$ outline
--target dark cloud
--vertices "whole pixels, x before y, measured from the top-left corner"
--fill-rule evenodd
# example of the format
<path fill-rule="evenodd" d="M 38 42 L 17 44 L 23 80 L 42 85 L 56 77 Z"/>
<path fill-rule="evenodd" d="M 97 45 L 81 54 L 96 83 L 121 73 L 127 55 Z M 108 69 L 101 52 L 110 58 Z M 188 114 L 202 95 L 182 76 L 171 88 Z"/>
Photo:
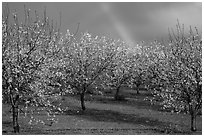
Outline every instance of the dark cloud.
<path fill-rule="evenodd" d="M 89 31 L 96 35 L 106 35 L 111 36 L 114 38 L 122 38 L 130 41 L 137 40 L 144 40 L 157 38 L 167 36 L 168 31 L 167 30 L 168 27 L 174 27 L 179 19 L 180 23 L 184 23 L 187 29 L 189 25 L 196 26 L 201 30 L 202 26 L 202 3 L 161 3 L 155 2 L 151 3 L 147 2 L 143 3 L 136 2 L 132 3 L 105 3 L 105 9 L 104 7 L 104 3 L 79 3 L 81 2 L 73 3 L 68 2 L 54 3 L 41 3 L 9 3 L 9 6 L 12 12 L 16 9 L 19 15 L 22 16 L 24 15 L 23 10 L 24 4 L 33 11 L 36 10 L 40 13 L 43 13 L 45 6 L 47 11 L 48 16 L 55 21 L 59 23 L 59 19 L 60 11 L 62 14 L 62 31 L 66 33 L 66 29 L 70 29 L 72 32 L 76 30 L 77 23 L 80 23 L 80 31 Z M 106 11 L 108 7 L 108 13 Z M 3 2 L 3 7 L 5 4 Z"/>
<path fill-rule="evenodd" d="M 180 23 L 184 24 L 187 28 L 191 25 L 193 26 L 197 26 L 201 31 L 202 23 L 202 9 L 199 3 L 115 3 L 117 4 L 113 3 L 111 4 L 114 9 L 115 13 L 124 23 L 125 24 L 127 24 L 128 29 L 131 30 L 131 34 L 135 36 L 138 39 L 152 39 L 155 37 L 159 37 L 165 35 L 167 32 L 167 28 L 170 27 L 170 28 L 175 26 L 177 22 L 177 18 L 178 19 Z"/>

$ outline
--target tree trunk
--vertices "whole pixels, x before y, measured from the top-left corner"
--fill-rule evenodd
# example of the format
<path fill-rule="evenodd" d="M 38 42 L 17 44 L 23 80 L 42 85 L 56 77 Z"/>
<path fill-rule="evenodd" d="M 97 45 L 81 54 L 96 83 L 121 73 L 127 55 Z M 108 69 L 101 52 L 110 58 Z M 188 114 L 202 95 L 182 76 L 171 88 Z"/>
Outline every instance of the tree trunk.
<path fill-rule="evenodd" d="M 18 110 L 18 105 L 16 106 L 12 106 L 13 120 L 13 125 L 14 133 L 19 133 L 20 129 L 18 121 L 18 113 L 19 115 Z"/>
<path fill-rule="evenodd" d="M 120 88 L 120 87 L 121 86 L 117 87 L 116 92 L 114 98 L 116 100 L 118 100 Z"/>
<path fill-rule="evenodd" d="M 136 94 L 140 94 L 139 90 L 140 82 L 141 81 L 137 80 L 133 83 L 134 85 L 134 90 L 136 90 Z"/>
<path fill-rule="evenodd" d="M 139 90 L 139 86 L 137 86 L 136 90 L 136 94 L 140 94 Z"/>
<path fill-rule="evenodd" d="M 196 131 L 197 130 L 196 127 L 196 117 L 195 113 L 192 113 L 191 116 L 191 131 Z"/>
<path fill-rule="evenodd" d="M 13 97 L 12 93 L 10 92 L 10 88 L 9 90 L 9 94 L 12 110 L 13 124 L 14 133 L 19 133 L 20 129 L 19 123 L 18 122 L 19 112 L 18 103 L 19 99 L 19 95 L 16 95 L 15 100 Z"/>
<path fill-rule="evenodd" d="M 83 111 L 86 109 L 85 106 L 84 98 L 85 94 L 85 90 L 84 89 L 80 95 L 81 102 L 81 106 Z"/>
<path fill-rule="evenodd" d="M 189 110 L 191 117 L 191 131 L 196 131 L 197 130 L 196 127 L 196 113 L 195 109 L 192 104 L 189 104 Z"/>

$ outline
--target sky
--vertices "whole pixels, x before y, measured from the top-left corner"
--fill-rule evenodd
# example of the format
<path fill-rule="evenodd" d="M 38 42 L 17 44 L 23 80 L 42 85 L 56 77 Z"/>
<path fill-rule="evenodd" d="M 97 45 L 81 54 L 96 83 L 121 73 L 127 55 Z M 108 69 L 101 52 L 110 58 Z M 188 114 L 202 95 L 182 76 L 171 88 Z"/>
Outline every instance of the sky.
<path fill-rule="evenodd" d="M 61 30 L 64 34 L 68 28 L 73 34 L 77 28 L 77 24 L 80 22 L 78 36 L 82 32 L 89 32 L 94 35 L 98 35 L 100 36 L 104 35 L 113 38 L 117 39 L 121 39 L 129 43 L 135 43 L 136 41 L 149 40 L 164 38 L 168 37 L 168 28 L 175 28 L 178 19 L 180 24 L 184 24 L 187 31 L 190 26 L 197 27 L 202 33 L 202 3 L 184 2 L 179 3 L 155 2 L 118 2 L 108 3 L 98 2 L 94 3 L 88 2 L 79 2 L 75 3 L 71 2 L 60 2 L 56 3 L 50 2 L 45 2 L 43 3 L 39 2 L 33 3 L 23 2 L 13 3 L 9 2 L 9 6 L 11 13 L 16 11 L 20 19 L 24 16 L 24 5 L 28 8 L 33 12 L 37 11 L 39 15 L 43 15 L 46 6 L 47 15 L 52 19 L 59 24 L 60 16 L 61 12 Z M 5 4 L 3 2 L 3 7 Z"/>

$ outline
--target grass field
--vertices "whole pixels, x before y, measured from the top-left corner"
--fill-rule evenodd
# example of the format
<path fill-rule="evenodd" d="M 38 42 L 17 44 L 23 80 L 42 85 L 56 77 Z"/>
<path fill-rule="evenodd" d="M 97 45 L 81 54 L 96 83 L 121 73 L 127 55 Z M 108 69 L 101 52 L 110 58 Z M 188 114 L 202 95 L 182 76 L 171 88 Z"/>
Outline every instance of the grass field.
<path fill-rule="evenodd" d="M 143 99 L 148 95 L 144 94 L 136 95 L 132 99 L 133 94 L 129 91 L 130 95 L 127 100 L 118 102 L 113 100 L 112 96 L 91 95 L 93 96 L 87 95 L 86 98 L 86 105 L 87 109 L 83 112 L 81 111 L 79 97 L 71 96 L 64 96 L 63 106 L 69 108 L 63 113 L 56 116 L 59 119 L 58 122 L 51 125 L 49 125 L 49 121 L 46 125 L 29 125 L 27 118 L 20 117 L 21 130 L 20 134 L 50 134 L 54 135 L 59 134 L 103 134 L 101 135 L 110 134 L 143 134 L 147 135 L 156 134 L 202 134 L 202 116 L 197 116 L 197 124 L 198 132 L 190 132 L 190 116 L 186 114 L 178 114 L 169 112 L 162 110 L 159 105 L 152 105 L 149 101 Z M 12 134 L 12 120 L 10 117 L 9 109 L 7 105 L 3 105 L 2 120 L 2 126 L 3 134 Z M 45 115 L 40 114 L 35 116 L 42 119 L 45 119 Z"/>

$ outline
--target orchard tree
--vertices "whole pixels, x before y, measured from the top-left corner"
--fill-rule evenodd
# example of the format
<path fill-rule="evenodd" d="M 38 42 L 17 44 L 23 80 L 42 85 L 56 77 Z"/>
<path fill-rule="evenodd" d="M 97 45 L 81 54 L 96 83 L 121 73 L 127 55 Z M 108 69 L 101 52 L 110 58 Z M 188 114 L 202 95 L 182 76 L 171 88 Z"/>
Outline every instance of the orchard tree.
<path fill-rule="evenodd" d="M 100 76 L 101 82 L 102 83 L 104 87 L 108 87 L 112 89 L 112 88 L 116 89 L 115 95 L 114 96 L 115 100 L 119 100 L 123 99 L 122 96 L 119 95 L 119 93 L 121 86 L 130 84 L 128 82 L 130 79 L 133 71 L 134 59 L 135 55 L 134 58 L 132 53 L 130 53 L 130 49 L 128 45 L 125 44 L 120 47 L 120 52 L 117 52 L 116 56 L 115 57 L 112 61 L 110 66 L 108 67 L 106 72 L 104 74 Z"/>
<path fill-rule="evenodd" d="M 163 82 L 165 86 L 161 91 L 157 91 L 156 94 L 160 96 L 163 100 L 162 104 L 164 109 L 172 109 L 177 112 L 179 112 L 187 110 L 191 117 L 191 130 L 196 132 L 196 117 L 202 106 L 202 58 L 202 40 L 197 29 L 195 34 L 190 27 L 190 34 L 186 35 L 184 32 L 184 26 L 182 26 L 178 23 L 176 31 L 176 35 L 173 30 L 170 34 L 170 41 L 168 46 L 165 52 L 166 57 L 166 62 L 162 69 L 160 69 L 160 78 L 158 82 Z"/>
<path fill-rule="evenodd" d="M 49 108 L 54 108 L 50 102 L 51 96 L 46 96 L 47 92 L 44 84 L 44 80 L 41 76 L 44 65 L 53 54 L 55 54 L 53 49 L 57 45 L 59 38 L 59 34 L 57 30 L 53 28 L 53 23 L 50 23 L 45 10 L 43 19 L 40 19 L 35 11 L 35 19 L 31 18 L 30 11 L 25 8 L 25 22 L 22 24 L 17 15 L 17 13 L 13 13 L 13 20 L 10 19 L 9 9 L 7 5 L 4 11 L 2 19 L 2 88 L 3 102 L 8 102 L 11 106 L 11 110 L 13 118 L 13 128 L 15 133 L 19 132 L 20 128 L 18 119 L 20 111 L 23 111 L 27 115 L 28 106 L 44 108 L 48 113 L 52 113 Z M 34 119 L 30 112 L 29 113 L 32 122 Z"/>
<path fill-rule="evenodd" d="M 74 36 L 74 34 L 70 34 L 69 31 L 63 41 L 62 54 L 64 56 L 61 61 L 60 65 L 63 70 L 63 76 L 66 81 L 67 85 L 69 85 L 71 88 L 76 90 L 80 95 L 81 104 L 82 110 L 86 110 L 85 105 L 84 97 L 85 99 L 85 94 L 90 86 L 94 83 L 101 74 L 106 71 L 107 68 L 111 65 L 112 61 L 119 50 L 120 45 L 123 44 L 122 42 L 113 40 L 105 37 L 100 37 L 100 39 L 97 35 L 96 37 L 91 36 L 91 34 L 87 33 L 87 32 L 82 35 L 78 41 Z"/>
<path fill-rule="evenodd" d="M 146 86 L 150 91 L 159 90 L 159 91 L 163 88 L 165 88 L 165 83 L 164 85 L 165 80 L 161 78 L 163 78 L 163 73 L 161 72 L 165 72 L 162 70 L 165 69 L 166 59 L 165 45 L 158 41 L 154 41 L 154 42 L 143 44 L 142 51 L 143 55 L 141 63 L 144 65 L 143 81 Z"/>
<path fill-rule="evenodd" d="M 134 61 L 130 62 L 134 65 L 131 66 L 133 66 L 132 70 L 132 74 L 129 81 L 129 85 L 133 88 L 136 89 L 136 93 L 139 94 L 140 86 L 146 84 L 144 83 L 145 81 L 145 77 L 149 61 L 148 59 L 148 57 L 149 59 L 147 50 L 143 50 L 147 47 L 142 46 L 144 45 L 139 44 L 136 46 L 138 46 L 140 50 L 137 52 L 131 54 L 133 54 L 132 59 Z"/>

